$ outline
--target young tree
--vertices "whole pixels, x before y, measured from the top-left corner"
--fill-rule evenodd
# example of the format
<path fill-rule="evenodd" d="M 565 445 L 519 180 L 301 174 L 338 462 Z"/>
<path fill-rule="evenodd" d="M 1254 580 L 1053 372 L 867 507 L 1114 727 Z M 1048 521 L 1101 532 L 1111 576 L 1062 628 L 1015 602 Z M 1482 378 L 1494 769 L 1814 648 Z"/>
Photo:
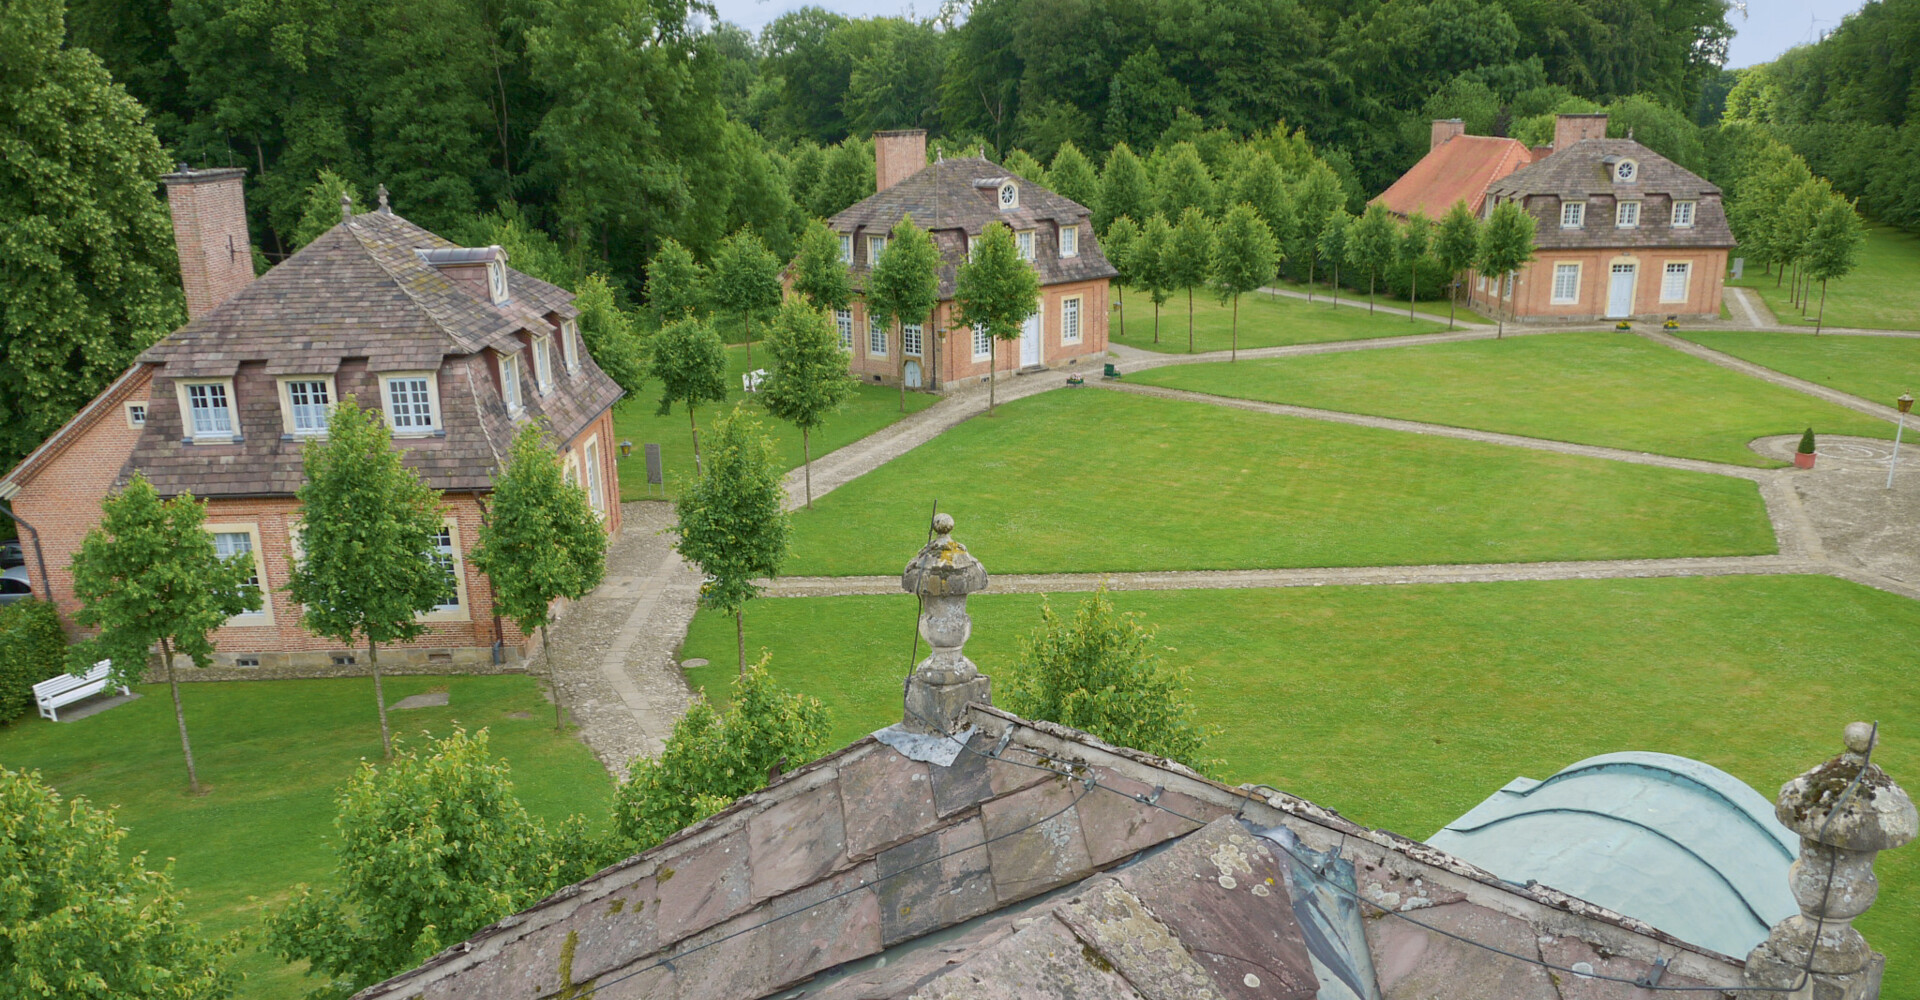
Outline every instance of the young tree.
<path fill-rule="evenodd" d="M 706 269 L 696 262 L 691 252 L 676 240 L 668 238 L 663 241 L 648 265 L 646 283 L 647 300 L 661 328 L 681 319 L 705 315 L 708 301 Z"/>
<path fill-rule="evenodd" d="M 743 228 L 722 242 L 713 257 L 711 273 L 712 299 L 719 308 L 738 314 L 743 320 L 747 349 L 747 364 L 752 367 L 752 320 L 755 314 L 764 313 L 779 306 L 783 293 L 780 277 L 780 262 L 752 230 Z"/>
<path fill-rule="evenodd" d="M 850 396 L 858 383 L 849 372 L 849 357 L 840 344 L 833 322 L 821 310 L 795 300 L 786 304 L 777 316 L 766 346 L 772 358 L 769 375 L 760 390 L 761 402 L 771 417 L 796 425 L 802 432 L 806 506 L 811 508 L 810 461 L 810 431 L 816 428 Z"/>
<path fill-rule="evenodd" d="M 0 885 L 0 995 L 21 1000 L 66 1000 L 83 997 L 122 1000 L 223 1000 L 235 993 L 242 977 L 230 964 L 241 942 L 238 933 L 210 940 L 196 924 L 186 921 L 186 904 L 167 871 L 148 870 L 144 853 L 123 859 L 120 849 L 129 832 L 82 797 L 66 801 L 36 773 L 0 769 Z"/>
<path fill-rule="evenodd" d="M 316 182 L 308 187 L 302 203 L 301 214 L 288 243 L 294 251 L 305 246 L 340 223 L 342 219 L 342 198 L 346 197 L 354 204 L 360 204 L 361 200 L 355 185 L 330 170 L 322 169 L 318 172 Z"/>
<path fill-rule="evenodd" d="M 561 698 L 548 633 L 555 599 L 578 600 L 596 587 L 604 576 L 607 535 L 583 488 L 567 484 L 558 454 L 550 447 L 541 428 L 529 421 L 514 438 L 505 470 L 494 480 L 493 498 L 469 560 L 490 578 L 497 610 L 516 621 L 524 633 L 538 629 L 552 675 L 557 731 L 563 728 Z M 449 576 L 457 570 L 448 564 Z"/>
<path fill-rule="evenodd" d="M 1257 150 L 1243 166 L 1233 186 L 1234 200 L 1251 205 L 1274 237 L 1278 259 L 1284 259 L 1295 244 L 1296 230 L 1299 224 L 1292 199 L 1279 166 L 1266 150 Z"/>
<path fill-rule="evenodd" d="M 668 324 L 651 339 L 652 356 L 649 374 L 663 385 L 656 414 L 660 416 L 669 415 L 674 402 L 684 402 L 688 413 L 697 475 L 701 474 L 702 464 L 695 410 L 698 404 L 723 402 L 727 397 L 726 373 L 727 359 L 725 347 L 709 323 L 692 318 L 684 318 Z"/>
<path fill-rule="evenodd" d="M 1209 274 L 1214 225 L 1205 212 L 1196 207 L 1189 207 L 1181 215 L 1161 258 L 1161 264 L 1172 286 L 1186 290 L 1189 306 L 1189 354 L 1194 351 L 1194 288 L 1205 284 Z"/>
<path fill-rule="evenodd" d="M 1368 303 L 1370 316 L 1374 310 L 1374 294 L 1378 274 L 1393 264 L 1397 236 L 1392 215 L 1378 202 L 1369 205 L 1353 228 L 1347 258 L 1349 262 L 1366 270 L 1369 278 Z"/>
<path fill-rule="evenodd" d="M 1110 225 L 1103 239 L 1102 249 L 1109 262 L 1118 273 L 1115 288 L 1120 316 L 1120 335 L 1124 336 L 1124 290 L 1131 285 L 1137 286 L 1141 276 L 1134 265 L 1134 249 L 1140 235 L 1140 227 L 1131 217 L 1121 216 Z"/>
<path fill-rule="evenodd" d="M 1216 196 L 1214 178 L 1193 144 L 1183 142 L 1176 145 L 1159 166 L 1160 175 L 1157 179 L 1158 208 L 1170 218 L 1184 219 L 1188 209 L 1198 210 L 1203 216 L 1213 208 Z"/>
<path fill-rule="evenodd" d="M 1293 201 L 1298 218 L 1297 245 L 1289 250 L 1289 258 L 1297 262 L 1304 259 L 1308 264 L 1307 280 L 1309 302 L 1314 290 L 1316 264 L 1326 256 L 1319 248 L 1320 239 L 1335 212 L 1343 212 L 1344 197 L 1338 177 L 1325 163 L 1316 159 L 1295 187 Z"/>
<path fill-rule="evenodd" d="M 841 254 L 839 238 L 818 220 L 813 220 L 807 227 L 801 238 L 800 247 L 793 266 L 793 290 L 819 310 L 830 311 L 847 308 L 854 296 L 849 269 Z"/>
<path fill-rule="evenodd" d="M 1317 239 L 1316 250 L 1319 256 L 1327 260 L 1332 270 L 1331 286 L 1334 306 L 1338 306 L 1339 269 L 1342 262 L 1347 259 L 1351 251 L 1353 218 L 1343 210 L 1336 210 L 1329 215 Z"/>
<path fill-rule="evenodd" d="M 1434 253 L 1451 277 L 1453 285 L 1449 290 L 1449 330 L 1455 326 L 1455 309 L 1462 272 L 1473 266 L 1478 254 L 1481 223 L 1463 199 L 1455 202 L 1440 222 L 1434 244 Z"/>
<path fill-rule="evenodd" d="M 1476 270 L 1496 281 L 1503 281 L 1525 264 L 1534 259 L 1534 219 L 1518 203 L 1509 201 L 1496 206 L 1482 229 L 1480 243 L 1476 258 Z M 1497 338 L 1503 336 L 1505 310 L 1498 313 Z"/>
<path fill-rule="evenodd" d="M 1100 181 L 1091 163 L 1072 141 L 1068 140 L 1062 143 L 1055 153 L 1047 173 L 1048 186 L 1056 193 L 1090 209 L 1097 204 L 1100 186 Z"/>
<path fill-rule="evenodd" d="M 790 517 L 784 507 L 786 496 L 781 483 L 783 476 L 771 443 L 752 416 L 738 404 L 731 414 L 713 426 L 710 467 L 676 500 L 676 551 L 701 567 L 708 579 L 699 592 L 700 606 L 735 616 L 741 673 L 745 674 L 744 605 L 759 594 L 758 579 L 775 577 L 788 552 Z"/>
<path fill-rule="evenodd" d="M 1021 149 L 1013 149 L 1004 157 L 1001 165 L 1004 169 L 1016 176 L 1036 184 L 1047 185 L 1046 169 L 1035 157 Z"/>
<path fill-rule="evenodd" d="M 988 224 L 975 242 L 972 256 L 957 269 L 955 300 L 960 324 L 983 328 L 990 337 L 989 416 L 994 410 L 997 367 L 997 343 L 1019 339 L 1025 321 L 1037 308 L 1040 291 L 1037 274 L 1033 266 L 1021 257 L 1011 231 L 998 221 Z"/>
<path fill-rule="evenodd" d="M 1252 206 L 1242 203 L 1230 209 L 1212 236 L 1210 284 L 1223 301 L 1230 299 L 1233 304 L 1231 360 L 1237 361 L 1237 310 L 1239 297 L 1245 293 L 1258 290 L 1275 276 L 1279 260 L 1276 242 L 1267 226 Z"/>
<path fill-rule="evenodd" d="M 215 647 L 209 635 L 234 615 L 262 605 L 251 552 L 221 559 L 212 536 L 202 529 L 206 507 L 185 493 L 163 503 L 147 480 L 137 472 L 125 488 L 104 498 L 102 523 L 88 532 L 72 562 L 74 594 L 84 604 L 76 619 L 83 627 L 100 629 L 95 636 L 71 648 L 68 669 L 79 675 L 103 658 L 112 661 L 115 678 L 125 684 L 138 683 L 146 669 L 149 651 L 157 644 L 170 689 L 191 792 L 201 792 L 175 669 L 177 656 L 187 656 L 196 667 L 205 667 Z"/>
<path fill-rule="evenodd" d="M 439 495 L 404 465 L 402 453 L 392 447 L 389 426 L 380 411 L 362 409 L 350 394 L 333 409 L 326 438 L 308 442 L 303 453 L 306 482 L 296 493 L 300 503 L 299 556 L 293 566 L 287 591 L 304 609 L 302 625 L 317 635 L 335 639 L 351 648 L 357 639 L 366 643 L 378 709 L 384 756 L 392 758 L 392 746 L 377 655 L 379 645 L 413 640 L 426 629 L 418 618 L 444 602 L 450 583 L 447 569 L 436 557 L 435 537 L 443 527 L 444 512 Z"/>
<path fill-rule="evenodd" d="M 1129 256 L 1131 265 L 1143 289 L 1147 291 L 1154 306 L 1153 343 L 1160 343 L 1159 326 L 1161 309 L 1170 298 L 1175 285 L 1167 265 L 1167 254 L 1173 238 L 1173 231 L 1164 216 L 1155 213 L 1143 226 Z"/>
<path fill-rule="evenodd" d="M 645 345 L 636 327 L 635 316 L 620 306 L 615 290 L 604 274 L 590 273 L 578 279 L 574 287 L 580 337 L 593 362 L 629 396 L 637 394 L 643 386 L 646 373 Z"/>
<path fill-rule="evenodd" d="M 1809 242 L 1807 270 L 1810 278 L 1821 283 L 1820 307 L 1816 317 L 1816 336 L 1820 332 L 1823 322 L 1827 284 L 1829 280 L 1843 278 L 1854 269 L 1865 240 L 1861 220 L 1852 205 L 1837 195 L 1831 197 L 1821 212 Z"/>
<path fill-rule="evenodd" d="M 900 412 L 906 412 L 906 395 L 904 326 L 910 322 L 930 324 L 932 312 L 939 302 L 939 275 L 942 259 L 928 232 L 918 228 L 909 212 L 895 225 L 885 247 L 868 278 L 865 299 L 869 321 L 902 328 L 901 347 L 896 353 Z M 922 350 L 927 339 L 923 327 Z"/>
<path fill-rule="evenodd" d="M 1108 155 L 1102 171 L 1098 204 L 1093 207 L 1095 228 L 1104 234 L 1114 220 L 1123 216 L 1144 220 L 1154 213 L 1156 198 L 1143 163 L 1127 144 L 1123 142 L 1114 146 Z"/>
<path fill-rule="evenodd" d="M 1187 685 L 1187 670 L 1162 666 L 1155 644 L 1155 630 L 1135 613 L 1117 613 L 1104 586 L 1080 604 L 1071 620 L 1063 619 L 1043 600 L 1041 625 L 1023 642 L 1019 664 L 1002 690 L 1006 709 L 1027 718 L 1044 719 L 1080 729 L 1114 745 L 1127 746 L 1204 769 L 1213 762 L 1203 759 L 1210 731 L 1196 720 Z"/>
<path fill-rule="evenodd" d="M 815 697 L 781 690 L 766 671 L 769 658 L 764 652 L 759 662 L 734 681 L 729 710 L 723 715 L 701 697 L 678 719 L 659 759 L 636 758 L 627 781 L 618 788 L 614 810 L 614 834 L 626 853 L 642 851 L 765 785 L 774 770 L 791 770 L 817 758 L 828 748 L 829 718 L 826 708 Z"/>
<path fill-rule="evenodd" d="M 325 977 L 328 987 L 315 994 L 342 997 L 406 969 L 596 867 L 597 857 L 567 858 L 586 842 L 584 819 L 571 816 L 555 834 L 527 812 L 514 792 L 506 761 L 491 756 L 485 729 L 470 736 L 457 727 L 451 736 L 429 743 L 425 753 L 406 747 L 383 769 L 363 761 L 337 796 L 334 887 L 296 886 L 291 904 L 267 920 L 267 946 L 287 961 L 309 961 L 308 975 Z"/>
<path fill-rule="evenodd" d="M 1420 266 L 1430 255 L 1432 244 L 1432 222 L 1423 214 L 1416 210 L 1406 221 L 1399 231 L 1395 257 L 1409 269 L 1410 287 L 1409 311 L 1410 323 L 1416 316 L 1418 271 Z"/>

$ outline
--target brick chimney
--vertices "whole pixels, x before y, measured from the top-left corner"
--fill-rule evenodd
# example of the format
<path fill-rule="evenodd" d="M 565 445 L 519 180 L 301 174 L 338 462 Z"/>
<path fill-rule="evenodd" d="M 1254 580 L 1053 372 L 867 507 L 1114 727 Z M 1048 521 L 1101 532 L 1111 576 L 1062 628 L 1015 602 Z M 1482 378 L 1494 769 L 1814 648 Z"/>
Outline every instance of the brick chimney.
<path fill-rule="evenodd" d="M 243 193 L 244 168 L 192 169 L 182 162 L 176 172 L 162 176 L 167 192 L 189 316 L 195 319 L 217 308 L 253 280 L 254 275 Z"/>
<path fill-rule="evenodd" d="M 1582 113 L 1578 114 L 1560 114 L 1556 116 L 1553 148 L 1557 151 L 1566 149 L 1576 142 L 1588 139 L 1606 139 L 1608 116 L 1604 113 Z"/>
<path fill-rule="evenodd" d="M 1455 119 L 1433 120 L 1431 128 L 1430 150 L 1439 146 L 1452 137 L 1466 134 L 1463 119 Z"/>
<path fill-rule="evenodd" d="M 926 166 L 926 131 L 921 129 L 882 131 L 873 132 L 876 160 L 876 191 L 883 191 L 912 176 Z"/>

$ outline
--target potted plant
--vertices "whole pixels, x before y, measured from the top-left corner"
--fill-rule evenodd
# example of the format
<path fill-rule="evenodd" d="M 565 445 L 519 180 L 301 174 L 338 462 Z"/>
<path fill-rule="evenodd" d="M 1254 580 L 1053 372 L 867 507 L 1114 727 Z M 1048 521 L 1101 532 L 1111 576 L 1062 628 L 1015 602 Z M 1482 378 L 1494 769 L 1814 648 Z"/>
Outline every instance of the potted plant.
<path fill-rule="evenodd" d="M 1679 329 L 1679 324 L 1676 318 L 1668 318 L 1663 324 L 1663 329 L 1670 331 Z"/>
<path fill-rule="evenodd" d="M 1617 322 L 1614 328 L 1616 331 L 1625 332 L 1631 331 L 1631 325 L 1627 320 L 1622 320 Z"/>
<path fill-rule="evenodd" d="M 1078 387 L 1084 385 L 1084 377 L 1077 373 L 1068 375 L 1066 381 L 1067 387 Z"/>
<path fill-rule="evenodd" d="M 1800 441 L 1794 457 L 1794 465 L 1801 469 L 1810 469 L 1814 467 L 1816 455 L 1815 435 L 1809 426 L 1805 431 Z"/>

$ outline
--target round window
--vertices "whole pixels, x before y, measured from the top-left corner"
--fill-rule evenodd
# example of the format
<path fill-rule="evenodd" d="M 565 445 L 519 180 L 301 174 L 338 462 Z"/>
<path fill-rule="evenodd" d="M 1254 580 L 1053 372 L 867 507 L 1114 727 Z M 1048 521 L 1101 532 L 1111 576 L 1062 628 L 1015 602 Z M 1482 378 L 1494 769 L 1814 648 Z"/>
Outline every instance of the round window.
<path fill-rule="evenodd" d="M 1626 160 L 1618 163 L 1615 169 L 1617 180 L 1624 182 L 1632 181 L 1636 175 L 1637 167 L 1634 161 Z"/>
<path fill-rule="evenodd" d="M 1000 188 L 999 195 L 1000 204 L 1002 208 L 1011 208 L 1017 205 L 1017 188 L 1013 183 L 1007 183 Z"/>

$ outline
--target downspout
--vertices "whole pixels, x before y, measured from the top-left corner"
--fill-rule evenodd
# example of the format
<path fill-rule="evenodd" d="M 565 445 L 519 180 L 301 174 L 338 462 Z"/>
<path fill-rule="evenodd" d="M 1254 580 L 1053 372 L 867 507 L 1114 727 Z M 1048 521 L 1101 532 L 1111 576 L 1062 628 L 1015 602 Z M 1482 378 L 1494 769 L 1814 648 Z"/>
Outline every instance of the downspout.
<path fill-rule="evenodd" d="M 10 504 L 0 505 L 0 512 L 5 514 L 28 533 L 33 545 L 36 560 L 40 567 L 40 582 L 42 586 L 41 596 L 48 601 L 52 600 L 50 579 L 38 532 L 34 527 L 11 511 Z"/>
<path fill-rule="evenodd" d="M 491 649 L 491 663 L 497 666 L 504 664 L 503 630 L 500 616 L 497 610 L 497 601 L 490 601 L 490 609 L 492 613 L 492 624 L 494 639 Z M 473 491 L 472 495 L 481 512 L 483 525 L 487 523 L 489 513 L 483 494 L 479 491 Z"/>

